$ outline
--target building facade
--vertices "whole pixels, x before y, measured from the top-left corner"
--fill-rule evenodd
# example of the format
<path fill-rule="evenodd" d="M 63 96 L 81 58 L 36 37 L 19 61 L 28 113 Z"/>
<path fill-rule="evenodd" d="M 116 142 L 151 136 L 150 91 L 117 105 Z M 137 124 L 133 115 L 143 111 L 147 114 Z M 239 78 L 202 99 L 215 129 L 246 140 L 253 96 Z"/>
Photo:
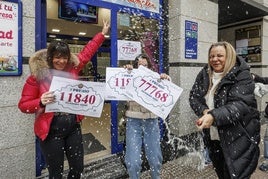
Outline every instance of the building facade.
<path fill-rule="evenodd" d="M 241 31 L 246 31 L 253 27 L 258 28 L 259 35 L 253 37 L 255 41 L 254 45 L 261 46 L 261 56 L 258 60 L 249 62 L 253 72 L 263 76 L 268 76 L 268 72 L 267 68 L 268 62 L 268 22 L 266 17 L 261 17 L 244 20 L 219 26 L 219 7 L 221 0 L 216 1 L 210 0 L 168 0 L 168 9 L 162 8 L 168 10 L 168 20 L 163 24 L 168 24 L 167 36 L 164 35 L 163 46 L 166 48 L 164 53 L 169 54 L 163 57 L 164 64 L 168 64 L 164 67 L 168 71 L 174 83 L 183 88 L 183 93 L 171 113 L 169 117 L 167 125 L 171 133 L 178 137 L 189 135 L 196 132 L 193 122 L 196 118 L 189 106 L 188 100 L 189 92 L 193 84 L 195 77 L 207 60 L 208 49 L 211 43 L 221 40 L 225 40 L 230 42 L 236 47 L 244 38 L 237 38 L 237 33 Z M 38 35 L 36 32 L 37 20 L 36 3 L 30 0 L 21 0 L 23 7 L 23 20 L 22 54 L 24 62 L 21 76 L 0 76 L 0 98 L 2 102 L 0 105 L 0 119 L 1 123 L 0 128 L 0 156 L 1 160 L 0 165 L 0 178 L 35 178 L 36 173 L 35 142 L 35 137 L 33 131 L 34 115 L 24 114 L 20 112 L 17 106 L 23 85 L 30 72 L 27 62 L 28 58 L 39 48 L 36 44 L 41 44 L 36 41 Z M 255 0 L 243 2 L 242 0 L 238 2 L 248 3 L 253 1 L 252 7 L 261 9 L 265 11 L 268 4 L 268 0 Z M 259 109 L 263 111 L 266 99 L 265 97 L 263 100 L 259 99 Z M 187 32 L 192 30 L 195 35 L 188 39 Z M 197 46 L 191 45 L 192 41 L 197 42 Z M 189 29 L 189 23 L 196 28 Z M 105 7 L 106 3 L 100 2 Z M 251 58 L 257 58 L 258 54 Z M 247 36 L 248 40 L 251 37 Z"/>

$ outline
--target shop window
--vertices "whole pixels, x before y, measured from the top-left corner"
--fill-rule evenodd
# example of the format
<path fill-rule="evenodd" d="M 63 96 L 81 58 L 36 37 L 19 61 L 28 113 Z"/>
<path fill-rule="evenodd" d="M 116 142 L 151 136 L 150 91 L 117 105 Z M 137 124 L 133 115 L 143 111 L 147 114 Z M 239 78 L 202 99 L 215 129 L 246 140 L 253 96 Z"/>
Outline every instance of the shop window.
<path fill-rule="evenodd" d="M 119 19 L 118 28 L 119 29 L 118 38 L 120 40 L 124 40 L 140 42 L 141 44 L 142 49 L 142 53 L 146 53 L 150 58 L 153 65 L 154 71 L 158 71 L 159 49 L 159 33 L 158 35 L 159 29 L 159 25 L 157 20 L 137 15 L 132 15 L 121 13 L 117 16 L 121 19 Z M 128 61 L 122 60 L 124 61 L 118 61 L 118 66 L 122 66 L 124 64 L 128 63 L 132 63 L 132 59 Z"/>
<path fill-rule="evenodd" d="M 261 62 L 261 26 L 259 25 L 257 26 L 253 26 L 245 28 L 238 29 L 235 31 L 236 39 L 236 49 L 237 55 L 246 60 L 246 62 L 250 63 L 257 62 Z"/>
<path fill-rule="evenodd" d="M 141 53 L 146 53 L 150 58 L 153 66 L 153 70 L 158 72 L 159 68 L 158 66 L 159 56 L 159 33 L 158 35 L 159 29 L 159 21 L 151 18 L 145 17 L 135 14 L 132 15 L 125 13 L 118 12 L 118 40 L 138 42 L 141 46 Z M 117 106 L 118 112 L 118 142 L 124 141 L 125 137 L 125 125 L 124 114 L 126 110 L 126 101 L 119 101 Z M 128 60 L 118 60 L 118 66 L 121 67 L 126 64 L 132 64 L 134 59 L 130 59 Z"/>

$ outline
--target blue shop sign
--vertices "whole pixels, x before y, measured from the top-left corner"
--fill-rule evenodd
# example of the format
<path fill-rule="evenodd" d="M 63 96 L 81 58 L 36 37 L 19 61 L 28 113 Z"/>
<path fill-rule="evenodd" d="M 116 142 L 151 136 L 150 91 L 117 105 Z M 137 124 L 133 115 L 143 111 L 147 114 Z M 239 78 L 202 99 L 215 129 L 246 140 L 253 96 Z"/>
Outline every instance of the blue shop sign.
<path fill-rule="evenodd" d="M 197 55 L 198 39 L 198 23 L 186 20 L 185 23 L 185 59 L 197 59 Z"/>

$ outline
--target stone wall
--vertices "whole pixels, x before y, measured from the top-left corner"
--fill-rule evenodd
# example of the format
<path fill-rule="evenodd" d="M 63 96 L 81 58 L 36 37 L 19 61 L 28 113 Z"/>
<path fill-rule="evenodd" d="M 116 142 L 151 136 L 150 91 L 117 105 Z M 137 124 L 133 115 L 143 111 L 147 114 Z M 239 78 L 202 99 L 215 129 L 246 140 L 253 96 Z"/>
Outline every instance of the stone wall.
<path fill-rule="evenodd" d="M 208 49 L 211 44 L 212 43 L 217 41 L 218 33 L 218 4 L 212 2 L 207 0 L 182 0 L 180 1 L 169 1 L 170 10 L 169 11 L 169 63 L 173 64 L 169 69 L 169 73 L 172 78 L 172 81 L 183 88 L 183 92 L 176 105 L 172 111 L 170 117 L 169 127 L 172 133 L 180 136 L 189 134 L 195 131 L 194 121 L 196 117 L 189 105 L 189 92 L 199 71 L 201 70 L 203 64 L 207 63 L 207 57 Z M 198 23 L 198 55 L 197 59 L 184 59 L 185 41 L 185 31 L 184 33 L 185 25 L 185 20 L 193 21 Z M 196 66 L 190 66 L 191 62 L 197 64 Z"/>
<path fill-rule="evenodd" d="M 26 78 L 29 74 L 28 65 L 23 65 L 23 74 L 20 76 L 8 76 L 10 77 L 2 76 L 0 78 L 0 98 L 2 102 L 0 104 L 0 156 L 1 160 L 0 165 L 0 178 L 35 178 L 35 140 L 33 130 L 33 126 L 34 116 L 21 113 L 17 106 L 21 93 L 22 88 Z M 23 25 L 22 29 L 23 33 L 23 57 L 29 57 L 34 51 L 35 43 L 35 1 L 29 0 L 22 0 L 23 12 Z"/>

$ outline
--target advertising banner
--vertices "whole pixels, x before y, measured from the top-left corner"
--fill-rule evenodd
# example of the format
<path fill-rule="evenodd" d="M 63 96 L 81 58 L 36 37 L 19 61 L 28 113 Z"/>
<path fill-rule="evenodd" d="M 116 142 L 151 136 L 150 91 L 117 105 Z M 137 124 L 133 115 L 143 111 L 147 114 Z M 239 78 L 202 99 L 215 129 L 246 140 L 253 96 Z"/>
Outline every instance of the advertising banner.
<path fill-rule="evenodd" d="M 17 1 L 13 0 L 10 0 L 6 1 L 0 1 L 0 57 L 0 76 L 21 75 L 22 71 L 22 19 L 21 6 L 21 2 L 17 0 Z"/>
<path fill-rule="evenodd" d="M 148 11 L 150 12 L 159 13 L 159 2 L 160 4 L 159 0 L 101 0 L 104 1 L 109 2 L 121 5 L 135 8 Z"/>

